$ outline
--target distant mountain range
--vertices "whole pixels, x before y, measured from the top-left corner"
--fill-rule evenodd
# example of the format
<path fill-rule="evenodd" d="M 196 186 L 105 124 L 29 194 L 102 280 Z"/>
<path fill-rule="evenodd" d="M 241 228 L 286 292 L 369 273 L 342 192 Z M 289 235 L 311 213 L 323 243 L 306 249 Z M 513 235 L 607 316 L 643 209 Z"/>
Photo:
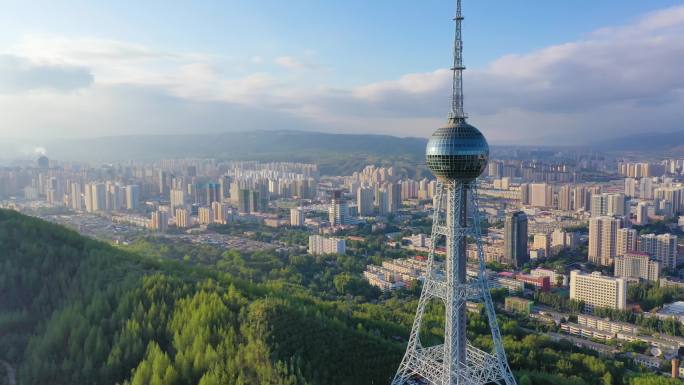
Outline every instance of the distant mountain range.
<path fill-rule="evenodd" d="M 590 146 L 593 148 L 605 151 L 615 151 L 620 152 L 624 151 L 647 152 L 657 152 L 665 154 L 680 154 L 684 153 L 684 131 L 661 133 L 647 133 L 630 135 L 602 141 Z"/>
<path fill-rule="evenodd" d="M 415 169 L 424 165 L 424 153 L 427 139 L 411 137 L 403 138 L 386 135 L 356 134 L 338 134 L 289 130 L 269 131 L 259 131 L 207 134 L 118 136 L 94 138 L 53 140 L 41 143 L 46 149 L 49 157 L 54 159 L 105 162 L 116 162 L 128 160 L 153 160 L 173 158 L 212 158 L 228 160 L 296 161 L 317 163 L 330 172 L 351 169 L 370 162 L 378 164 L 404 162 L 400 167 Z M 684 154 L 684 131 L 679 132 L 636 134 L 588 144 L 585 148 L 612 152 L 646 152 L 673 155 Z"/>
<path fill-rule="evenodd" d="M 307 161 L 314 157 L 325 155 L 355 155 L 394 156 L 422 158 L 425 150 L 426 138 L 402 138 L 385 135 L 341 134 L 285 130 L 283 131 L 259 131 L 212 134 L 119 136 L 70 140 L 57 140 L 50 142 L 45 146 L 50 157 L 66 160 L 82 160 L 115 161 L 130 159 L 151 159 L 189 157 L 228 159 L 300 160 Z"/>

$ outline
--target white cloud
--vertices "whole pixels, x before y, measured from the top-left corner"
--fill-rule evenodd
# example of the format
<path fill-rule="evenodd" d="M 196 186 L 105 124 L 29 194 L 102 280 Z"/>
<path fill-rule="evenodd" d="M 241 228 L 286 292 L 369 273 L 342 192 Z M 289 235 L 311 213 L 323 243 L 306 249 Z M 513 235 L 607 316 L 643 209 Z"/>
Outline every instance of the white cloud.
<path fill-rule="evenodd" d="M 316 65 L 303 61 L 292 56 L 280 56 L 275 59 L 275 63 L 280 66 L 286 69 L 291 70 L 310 70 L 318 68 Z"/>
<path fill-rule="evenodd" d="M 87 68 L 72 65 L 54 64 L 48 64 L 32 61 L 22 57 L 5 54 L 0 54 L 0 93 L 18 92 L 42 90 L 49 90 L 70 91 L 89 86 L 93 79 Z"/>
<path fill-rule="evenodd" d="M 279 122 L 268 123 L 263 117 L 270 116 L 287 123 L 287 127 L 347 132 L 367 132 L 427 137 L 444 119 L 449 103 L 450 72 L 445 69 L 404 75 L 394 80 L 377 82 L 351 88 L 335 88 L 330 71 L 315 71 L 323 79 L 317 87 L 311 84 L 319 79 L 302 70 L 319 69 L 307 59 L 316 53 L 304 52 L 307 60 L 282 55 L 269 64 L 260 56 L 246 57 L 243 64 L 210 54 L 167 52 L 140 45 L 110 40 L 60 38 L 35 36 L 26 39 L 0 59 L 0 100 L 0 111 L 15 111 L 0 122 L 0 135 L 14 130 L 14 134 L 39 132 L 43 135 L 59 136 L 112 134 L 123 131 L 142 132 L 182 131 L 181 122 L 191 132 L 256 128 L 280 128 Z M 465 74 L 466 108 L 475 124 L 494 142 L 521 143 L 581 143 L 593 138 L 649 131 L 654 132 L 681 129 L 684 116 L 684 78 L 681 74 L 681 65 L 684 61 L 684 5 L 651 13 L 628 25 L 597 30 L 580 40 L 556 45 L 531 52 L 504 56 L 480 69 L 469 69 Z M 8 95 L 25 88 L 53 90 L 50 92 Z M 42 76 L 28 76 L 17 68 L 35 71 Z M 290 71 L 270 73 L 274 64 Z M 171 122 L 158 115 L 173 117 Z M 174 109 L 165 114 L 162 107 Z M 8 65 L 8 56 L 16 63 Z"/>

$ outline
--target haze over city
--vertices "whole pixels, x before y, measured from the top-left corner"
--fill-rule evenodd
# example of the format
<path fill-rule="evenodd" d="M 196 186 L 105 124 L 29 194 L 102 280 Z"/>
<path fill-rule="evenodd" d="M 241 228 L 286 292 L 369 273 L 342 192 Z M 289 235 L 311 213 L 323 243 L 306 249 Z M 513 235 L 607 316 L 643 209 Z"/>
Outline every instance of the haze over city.
<path fill-rule="evenodd" d="M 205 2 L 198 4 L 155 2 L 133 6 L 108 2 L 8 2 L 0 15 L 3 35 L 0 39 L 0 138 L 23 140 L 146 134 L 171 134 L 284 129 L 344 133 L 375 133 L 426 138 L 443 119 L 447 110 L 450 24 L 434 22 L 449 14 L 449 1 L 311 2 Z M 632 134 L 680 131 L 684 116 L 683 81 L 680 71 L 684 56 L 684 7 L 676 1 L 628 1 L 562 3 L 537 1 L 521 4 L 474 1 L 464 24 L 467 69 L 465 77 L 466 109 L 494 144 L 580 144 Z"/>
<path fill-rule="evenodd" d="M 0 307 L 0 385 L 682 385 L 684 378 L 684 64 L 684 5 L 670 0 L 592 2 L 460 0 L 394 1 L 155 1 L 138 3 L 40 0 L 0 4 Z"/>

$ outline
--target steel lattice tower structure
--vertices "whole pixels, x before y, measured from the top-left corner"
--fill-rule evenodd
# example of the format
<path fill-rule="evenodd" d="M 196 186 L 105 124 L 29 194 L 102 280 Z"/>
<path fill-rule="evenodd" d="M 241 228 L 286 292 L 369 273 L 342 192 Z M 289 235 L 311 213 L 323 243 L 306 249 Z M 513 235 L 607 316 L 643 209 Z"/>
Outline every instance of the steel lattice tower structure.
<path fill-rule="evenodd" d="M 438 179 L 434 208 L 430 251 L 427 272 L 405 355 L 391 384 L 477 385 L 494 383 L 512 385 L 516 383 L 507 361 L 485 272 L 476 184 L 476 179 L 487 165 L 489 154 L 487 141 L 479 130 L 466 122 L 463 103 L 462 71 L 463 73 L 461 26 L 463 19 L 461 12 L 461 0 L 456 4 L 454 53 L 451 108 L 447 124 L 436 131 L 428 142 L 426 150 L 427 165 Z M 466 305 L 467 300 L 483 303 L 493 340 L 493 352 L 485 352 L 471 345 L 467 340 L 466 329 L 467 324 Z M 419 336 L 426 305 L 433 299 L 442 300 L 445 306 L 444 344 L 424 347 Z M 468 242 L 475 242 L 479 261 L 477 274 L 473 277 L 466 275 L 466 246 Z M 442 241 L 445 245 L 447 253 L 443 272 L 435 262 L 435 247 Z"/>

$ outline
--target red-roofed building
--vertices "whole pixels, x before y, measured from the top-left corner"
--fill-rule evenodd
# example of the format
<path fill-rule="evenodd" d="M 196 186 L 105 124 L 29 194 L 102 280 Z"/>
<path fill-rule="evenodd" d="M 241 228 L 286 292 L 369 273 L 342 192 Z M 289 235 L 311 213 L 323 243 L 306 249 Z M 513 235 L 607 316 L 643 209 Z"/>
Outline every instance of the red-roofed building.
<path fill-rule="evenodd" d="M 500 272 L 496 274 L 500 277 L 515 279 L 515 275 L 513 272 L 509 272 L 505 271 L 504 272 Z"/>
<path fill-rule="evenodd" d="M 521 274 L 515 275 L 515 279 L 526 284 L 529 284 L 543 291 L 549 291 L 551 288 L 550 278 L 547 276 L 534 276 Z"/>

